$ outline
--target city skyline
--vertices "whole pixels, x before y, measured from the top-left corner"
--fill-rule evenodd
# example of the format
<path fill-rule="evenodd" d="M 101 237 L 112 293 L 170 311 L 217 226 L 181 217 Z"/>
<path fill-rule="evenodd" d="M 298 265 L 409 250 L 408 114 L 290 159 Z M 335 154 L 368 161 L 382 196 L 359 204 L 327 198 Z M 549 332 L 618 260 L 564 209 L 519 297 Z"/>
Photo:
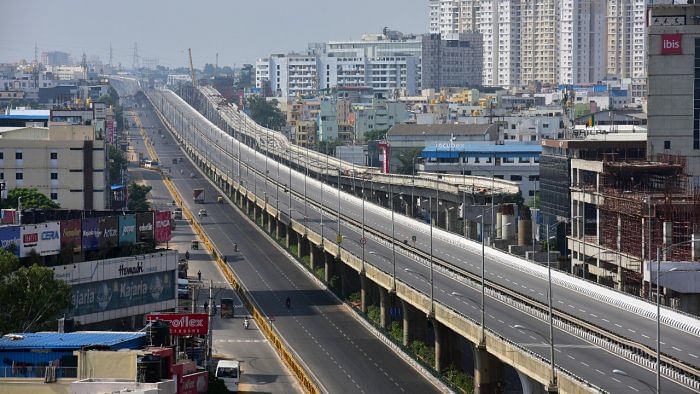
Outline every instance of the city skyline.
<path fill-rule="evenodd" d="M 205 63 L 215 63 L 217 51 L 220 65 L 239 66 L 245 63 L 254 64 L 257 59 L 271 53 L 303 50 L 309 42 L 358 38 L 365 32 L 380 32 L 385 27 L 396 30 L 419 33 L 427 32 L 426 16 L 428 4 L 425 0 L 371 2 L 367 0 L 354 1 L 351 7 L 344 7 L 337 1 L 316 2 L 312 0 L 304 0 L 293 3 L 268 1 L 264 2 L 212 2 L 208 7 L 194 6 L 185 1 L 177 0 L 163 4 L 128 0 L 120 3 L 120 7 L 101 10 L 79 1 L 55 2 L 45 0 L 11 1 L 4 6 L 7 15 L 13 15 L 0 24 L 0 36 L 14 37 L 0 44 L 0 62 L 15 62 L 21 59 L 33 61 L 35 44 L 39 53 L 51 51 L 65 51 L 72 55 L 77 63 L 84 52 L 89 57 L 98 56 L 103 63 L 108 63 L 111 42 L 115 66 L 119 63 L 124 67 L 132 67 L 134 43 L 138 43 L 138 54 L 142 59 L 157 58 L 159 64 L 171 67 L 187 66 L 187 48 L 192 48 L 194 66 L 201 69 Z M 164 40 L 164 29 L 170 29 L 171 40 Z M 172 29 L 172 26 L 192 24 L 192 28 Z M 264 15 L 259 18 L 243 17 L 236 19 L 236 15 Z M 241 24 L 229 22 L 227 16 L 231 16 Z M 333 15 L 333 10 L 343 9 L 342 14 Z M 27 28 L 32 25 L 43 27 L 39 29 Z M 268 23 L 258 23 L 263 17 Z M 338 20 L 353 22 L 338 24 Z M 206 33 L 202 29 L 210 29 L 213 33 Z"/>

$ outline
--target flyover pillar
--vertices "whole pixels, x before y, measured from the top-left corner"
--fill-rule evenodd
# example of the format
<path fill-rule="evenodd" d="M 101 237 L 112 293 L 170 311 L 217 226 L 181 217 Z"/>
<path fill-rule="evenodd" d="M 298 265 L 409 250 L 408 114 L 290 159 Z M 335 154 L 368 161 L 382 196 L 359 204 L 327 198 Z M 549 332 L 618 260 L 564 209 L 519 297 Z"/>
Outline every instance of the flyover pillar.
<path fill-rule="evenodd" d="M 408 346 L 413 340 L 424 340 L 426 337 L 426 332 L 427 320 L 424 314 L 422 313 L 408 302 L 404 300 L 401 300 L 403 311 L 403 345 Z"/>
<path fill-rule="evenodd" d="M 500 360 L 488 353 L 485 347 L 475 346 L 474 353 L 475 366 L 474 375 L 474 393 L 479 394 L 491 393 L 495 392 L 500 385 L 501 375 L 501 369 Z"/>
<path fill-rule="evenodd" d="M 360 274 L 360 284 L 361 282 L 360 297 L 361 311 L 366 314 L 367 312 L 369 285 L 369 281 L 364 274 Z"/>
<path fill-rule="evenodd" d="M 522 391 L 523 394 L 543 394 L 547 393 L 544 386 L 542 384 L 531 378 L 522 372 L 516 369 L 519 379 L 521 383 Z"/>
<path fill-rule="evenodd" d="M 388 312 L 390 307 L 389 304 L 389 295 L 388 290 L 378 285 L 379 290 L 380 300 L 380 326 L 385 329 L 388 327 L 389 320 L 388 317 Z"/>
<path fill-rule="evenodd" d="M 331 279 L 333 275 L 333 267 L 334 257 L 324 252 L 324 281 L 328 284 L 330 285 Z"/>
<path fill-rule="evenodd" d="M 433 319 L 432 322 L 433 326 L 434 338 L 434 357 L 435 363 L 434 367 L 437 372 L 441 372 L 444 367 L 445 367 L 443 359 L 443 344 L 444 338 L 447 334 L 447 328 L 437 321 L 438 320 Z"/>
<path fill-rule="evenodd" d="M 316 246 L 312 244 L 310 240 L 308 241 L 309 245 L 310 266 L 312 270 L 314 269 L 316 265 L 316 261 L 318 257 L 318 254 Z"/>

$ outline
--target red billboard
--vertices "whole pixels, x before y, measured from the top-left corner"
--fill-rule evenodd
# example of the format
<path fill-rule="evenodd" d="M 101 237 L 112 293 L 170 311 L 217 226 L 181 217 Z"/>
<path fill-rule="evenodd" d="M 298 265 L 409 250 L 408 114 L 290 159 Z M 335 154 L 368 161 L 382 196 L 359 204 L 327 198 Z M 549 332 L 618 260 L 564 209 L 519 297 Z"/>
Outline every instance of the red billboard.
<path fill-rule="evenodd" d="M 170 223 L 171 217 L 171 211 L 159 211 L 155 213 L 155 238 L 156 242 L 160 243 L 169 241 L 171 238 L 171 227 Z"/>
<path fill-rule="evenodd" d="M 158 320 L 170 322 L 170 334 L 174 336 L 204 335 L 208 334 L 208 317 L 206 313 L 153 313 L 145 315 L 148 322 Z"/>
<path fill-rule="evenodd" d="M 682 39 L 682 34 L 661 34 L 662 45 L 661 46 L 661 55 L 682 55 L 682 47 L 681 43 Z"/>
<path fill-rule="evenodd" d="M 183 375 L 179 377 L 178 387 L 177 394 L 187 394 L 208 393 L 208 373 L 205 371 L 202 372 L 195 373 L 188 375 Z"/>

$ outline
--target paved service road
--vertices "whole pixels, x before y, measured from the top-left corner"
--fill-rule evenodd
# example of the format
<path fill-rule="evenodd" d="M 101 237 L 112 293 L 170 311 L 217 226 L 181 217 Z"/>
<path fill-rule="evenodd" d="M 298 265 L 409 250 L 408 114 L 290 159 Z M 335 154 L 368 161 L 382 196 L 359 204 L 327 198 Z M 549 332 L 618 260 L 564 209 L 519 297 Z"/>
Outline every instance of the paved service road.
<path fill-rule="evenodd" d="M 195 250 L 190 249 L 191 240 L 196 239 L 196 235 L 187 220 L 176 220 L 176 227 L 168 247 L 179 251 L 181 259 L 188 250 L 190 254 L 188 275 L 191 282 L 196 285 L 196 312 L 202 312 L 204 303 L 208 301 L 208 290 L 199 290 L 200 286 L 207 287 L 212 280 L 216 304 L 223 297 L 233 298 L 235 306 L 235 318 L 231 319 L 221 318 L 219 314 L 212 316 L 213 354 L 214 359 L 234 359 L 240 361 L 242 371 L 239 392 L 262 393 L 302 393 L 298 383 L 281 361 L 262 333 L 257 328 L 252 318 L 248 331 L 243 328 L 243 317 L 250 314 L 226 281 L 206 248 Z M 133 180 L 152 187 L 149 197 L 152 207 L 161 210 L 172 210 L 172 197 L 165 185 L 160 172 L 130 166 L 129 172 Z M 142 152 L 146 158 L 147 153 L 140 135 L 132 131 L 132 144 L 137 152 Z M 197 272 L 201 272 L 202 282 L 197 281 Z M 190 308 L 189 301 L 180 308 Z"/>
<path fill-rule="evenodd" d="M 561 331 L 556 330 L 557 364 L 602 388 L 612 392 L 642 390 L 655 384 L 653 372 Z M 320 232 L 320 212 L 301 199 L 293 198 L 291 209 L 288 205 L 288 196 L 260 176 L 256 176 L 249 166 L 264 172 L 266 167 L 270 178 L 289 185 L 289 169 L 244 146 L 240 148 L 242 169 L 224 153 L 198 134 L 192 141 L 206 151 L 219 168 L 228 169 L 233 177 L 240 177 L 247 189 L 268 197 L 271 204 L 278 204 L 280 211 L 288 212 L 299 221 L 306 213 L 308 225 Z M 655 347 L 655 321 L 555 284 L 553 290 L 556 308 L 636 341 Z M 486 305 L 488 313 L 486 323 L 489 328 L 517 343 L 522 344 L 547 359 L 550 355 L 546 345 L 548 338 L 547 325 L 532 316 L 514 310 L 489 298 Z M 486 276 L 492 281 L 546 303 L 546 280 L 503 263 L 499 254 L 489 248 L 486 254 Z M 322 201 L 331 212 L 339 206 L 341 213 L 359 221 L 362 214 L 361 201 L 342 192 L 339 205 L 337 190 L 328 186 L 321 188 L 321 183 L 292 170 L 291 186 L 296 192 L 305 193 L 309 200 Z M 480 250 L 475 243 L 461 240 L 455 243 L 443 230 L 434 229 L 433 251 L 435 256 L 476 274 L 480 273 Z M 464 314 L 477 319 L 480 306 L 477 290 L 438 273 L 435 277 L 436 300 L 454 308 Z M 663 326 L 663 352 L 697 366 L 697 337 L 668 326 Z M 426 280 L 429 274 L 427 267 L 398 252 L 396 265 L 397 279 L 428 293 L 429 286 Z M 395 224 L 395 236 L 399 241 L 417 235 L 417 247 L 427 252 L 429 245 L 427 226 L 397 214 Z M 386 272 L 392 272 L 391 249 L 370 239 L 365 248 L 365 259 Z M 391 236 L 391 218 L 388 211 L 368 203 L 365 212 L 365 224 Z M 342 246 L 358 255 L 363 252 L 358 242 L 360 238 L 356 228 L 341 223 L 341 232 L 345 238 Z M 187 122 L 194 122 L 200 132 L 211 133 L 212 126 L 193 113 L 188 115 Z M 685 391 L 674 383 L 663 378 L 662 388 L 667 392 Z M 335 229 L 337 225 L 332 215 L 326 215 L 323 219 L 326 231 Z M 611 374 L 613 369 L 623 369 L 630 377 Z M 172 101 L 188 112 L 192 108 Z M 231 148 L 237 155 L 238 144 L 234 142 Z M 514 329 L 516 325 L 525 326 L 527 330 Z"/>
<path fill-rule="evenodd" d="M 194 212 L 205 206 L 209 215 L 201 220 L 201 224 L 212 240 L 227 258 L 229 263 L 266 314 L 274 318 L 274 325 L 312 371 L 326 392 L 418 392 L 422 393 L 439 392 L 434 386 L 373 335 L 341 304 L 304 271 L 290 260 L 288 256 L 232 206 L 215 203 L 218 192 L 200 175 L 191 179 L 190 173 L 200 174 L 187 159 L 171 168 L 172 180 L 189 208 Z M 171 163 L 173 158 L 185 156 L 176 146 L 169 134 L 154 146 L 162 163 Z M 146 128 L 163 128 L 151 110 L 140 111 Z M 203 205 L 193 203 L 190 197 L 193 188 L 204 188 L 208 202 Z M 285 308 L 284 301 L 287 296 L 291 297 L 293 306 L 290 311 Z M 239 253 L 234 252 L 233 243 L 239 244 Z"/>

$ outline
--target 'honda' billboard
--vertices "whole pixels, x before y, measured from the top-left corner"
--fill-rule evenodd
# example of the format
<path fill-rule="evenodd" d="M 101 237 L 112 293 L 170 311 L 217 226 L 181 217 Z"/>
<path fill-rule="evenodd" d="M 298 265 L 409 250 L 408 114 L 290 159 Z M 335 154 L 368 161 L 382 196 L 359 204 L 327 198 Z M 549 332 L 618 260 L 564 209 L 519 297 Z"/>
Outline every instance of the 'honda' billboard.
<path fill-rule="evenodd" d="M 171 211 L 159 211 L 155 213 L 155 238 L 156 242 L 168 242 L 171 238 L 171 228 L 170 224 L 171 216 Z"/>
<path fill-rule="evenodd" d="M 20 257 L 26 257 L 33 251 L 41 256 L 54 255 L 60 253 L 60 227 L 59 222 L 47 222 L 42 224 L 32 225 L 27 225 L 21 226 L 20 233 L 21 238 L 20 251 Z"/>
<path fill-rule="evenodd" d="M 147 321 L 153 321 L 158 320 L 167 321 L 170 326 L 170 332 L 172 336 L 204 335 L 208 334 L 208 317 L 206 313 L 151 313 L 146 315 Z"/>

